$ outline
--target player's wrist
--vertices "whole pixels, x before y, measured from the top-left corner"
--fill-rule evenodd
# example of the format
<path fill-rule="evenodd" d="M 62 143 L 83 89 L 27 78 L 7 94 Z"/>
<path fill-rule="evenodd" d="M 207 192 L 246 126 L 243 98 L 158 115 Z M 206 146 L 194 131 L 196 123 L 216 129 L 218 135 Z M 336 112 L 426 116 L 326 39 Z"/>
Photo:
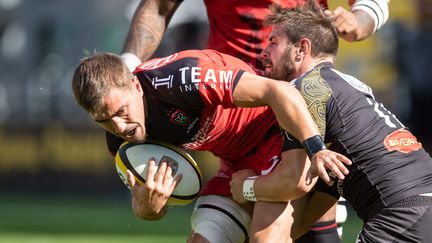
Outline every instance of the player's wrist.
<path fill-rule="evenodd" d="M 374 1 L 366 0 L 356 0 L 351 8 L 352 12 L 359 10 L 364 12 L 368 14 L 373 20 L 374 24 L 373 33 L 382 27 L 389 17 L 388 0 L 372 0 Z"/>
<path fill-rule="evenodd" d="M 258 176 L 252 176 L 246 178 L 243 183 L 243 196 L 246 200 L 254 202 L 258 201 L 257 200 L 255 194 L 254 187 L 254 183 L 257 177 Z"/>
<path fill-rule="evenodd" d="M 313 136 L 304 140 L 303 142 L 303 146 L 306 151 L 307 154 L 310 159 L 318 152 L 326 149 L 326 147 L 322 137 L 320 135 L 316 135 L 314 136 Z"/>

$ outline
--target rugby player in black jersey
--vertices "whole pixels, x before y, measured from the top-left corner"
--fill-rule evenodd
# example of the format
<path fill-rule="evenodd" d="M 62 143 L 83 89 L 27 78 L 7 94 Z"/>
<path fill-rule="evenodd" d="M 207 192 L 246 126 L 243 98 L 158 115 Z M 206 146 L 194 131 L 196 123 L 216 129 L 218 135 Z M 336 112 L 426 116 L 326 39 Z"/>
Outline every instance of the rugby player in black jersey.
<path fill-rule="evenodd" d="M 350 203 L 364 222 L 363 227 L 358 237 L 358 242 L 429 242 L 432 238 L 432 159 L 412 133 L 389 111 L 375 99 L 370 87 L 353 77 L 336 70 L 333 66 L 338 47 L 337 33 L 330 18 L 325 17 L 320 8 L 311 2 L 306 5 L 291 9 L 273 8 L 273 14 L 267 17 L 267 21 L 273 28 L 269 44 L 261 54 L 266 61 L 266 74 L 271 78 L 290 81 L 301 93 L 329 148 L 339 152 L 351 159 L 353 163 L 349 168 L 350 174 L 343 180 L 338 180 L 335 176 L 330 183 L 325 183 L 315 178 L 307 183 L 317 183 L 315 191 L 305 198 L 298 199 L 308 202 L 302 211 L 299 206 L 295 211 L 295 224 L 292 230 L 292 235 L 294 239 L 304 232 L 329 208 L 342 196 Z M 245 170 L 235 173 L 230 184 L 234 199 L 241 203 L 251 200 L 274 202 L 288 201 L 297 198 L 295 191 L 288 190 L 291 177 L 295 171 L 285 169 L 286 163 L 281 163 L 269 174 L 256 177 L 251 171 Z M 303 149 L 303 145 L 291 135 L 284 131 L 284 156 Z M 304 166 L 309 166 L 307 156 L 299 156 L 297 160 L 304 160 Z"/>

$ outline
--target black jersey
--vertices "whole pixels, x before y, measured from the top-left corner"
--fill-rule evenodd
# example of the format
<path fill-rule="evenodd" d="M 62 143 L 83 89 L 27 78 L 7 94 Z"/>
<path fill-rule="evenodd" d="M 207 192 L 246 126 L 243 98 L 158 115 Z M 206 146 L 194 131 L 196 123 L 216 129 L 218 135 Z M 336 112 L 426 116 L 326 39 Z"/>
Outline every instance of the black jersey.
<path fill-rule="evenodd" d="M 379 209 L 411 196 L 432 191 L 432 159 L 417 140 L 399 120 L 380 103 L 375 100 L 370 87 L 353 77 L 342 73 L 334 69 L 332 63 L 323 63 L 292 82 L 301 93 L 308 105 L 309 109 L 321 132 L 329 149 L 336 151 L 350 158 L 353 163 L 349 168 L 350 174 L 341 182 L 331 173 L 334 182 L 332 187 L 327 186 L 323 181 L 319 180 L 317 190 L 326 192 L 336 197 L 342 196 L 347 199 L 362 219 L 366 219 L 375 213 Z M 299 142 L 284 138 L 284 150 L 303 147 Z"/>

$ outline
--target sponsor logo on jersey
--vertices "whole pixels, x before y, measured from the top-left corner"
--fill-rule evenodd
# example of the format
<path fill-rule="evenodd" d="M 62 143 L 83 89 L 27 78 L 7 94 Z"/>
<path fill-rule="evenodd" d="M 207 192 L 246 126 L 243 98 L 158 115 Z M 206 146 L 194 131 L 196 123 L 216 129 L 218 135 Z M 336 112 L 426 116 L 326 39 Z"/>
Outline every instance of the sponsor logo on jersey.
<path fill-rule="evenodd" d="M 407 130 L 406 130 L 402 128 L 402 129 L 397 130 L 388 135 L 384 140 L 384 146 L 390 151 L 396 151 L 394 150 L 404 153 L 410 153 L 410 152 L 418 150 L 422 148 L 422 144 L 418 142 L 415 136 Z"/>
<path fill-rule="evenodd" d="M 168 89 L 172 88 L 173 79 L 174 75 L 168 75 L 168 77 L 162 78 L 156 77 L 152 78 L 152 84 L 155 89 L 158 89 L 158 87 L 163 86 L 164 86 Z"/>
<path fill-rule="evenodd" d="M 172 70 L 162 71 L 163 72 L 157 70 L 153 72 L 151 71 L 147 72 L 151 79 L 152 85 L 155 89 L 167 89 L 178 88 L 182 92 L 192 92 L 200 89 L 213 90 L 231 90 L 235 74 L 234 70 L 221 69 L 217 68 L 204 68 L 193 66 L 182 66 L 175 70 L 177 71 Z M 167 57 L 166 60 L 160 60 L 155 63 L 146 63 L 141 65 L 138 69 L 145 70 L 150 70 L 164 65 L 176 57 L 171 58 Z"/>
<path fill-rule="evenodd" d="M 175 110 L 177 111 L 174 111 L 170 118 L 170 121 L 175 124 L 185 126 L 190 124 L 190 119 L 188 115 L 186 113 L 179 109 Z"/>
<path fill-rule="evenodd" d="M 191 139 L 193 142 L 185 144 L 182 146 L 188 149 L 197 149 L 209 139 L 212 137 L 208 135 L 210 129 L 213 124 L 216 117 L 216 113 L 214 113 L 214 114 L 206 118 L 205 122 L 203 124 L 195 135 Z"/>
<path fill-rule="evenodd" d="M 232 86 L 232 82 L 234 77 L 234 71 L 230 70 L 225 70 L 213 69 L 211 68 L 202 70 L 202 67 L 188 67 L 179 68 L 181 84 L 183 85 L 179 86 L 181 92 L 188 92 L 200 89 L 206 89 L 230 90 Z"/>
<path fill-rule="evenodd" d="M 192 129 L 199 120 L 199 118 L 195 118 L 187 128 L 187 131 L 186 131 L 188 135 L 190 133 Z"/>

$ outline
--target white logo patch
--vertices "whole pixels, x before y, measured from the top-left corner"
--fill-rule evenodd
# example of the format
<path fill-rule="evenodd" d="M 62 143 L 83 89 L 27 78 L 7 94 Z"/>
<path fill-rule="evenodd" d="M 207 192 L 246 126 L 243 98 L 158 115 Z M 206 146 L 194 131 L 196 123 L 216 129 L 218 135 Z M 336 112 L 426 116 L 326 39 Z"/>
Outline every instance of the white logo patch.
<path fill-rule="evenodd" d="M 264 170 L 261 171 L 261 175 L 265 175 L 271 172 L 273 169 L 280 161 L 278 156 L 273 156 L 271 160 L 272 160 L 272 164 L 268 169 Z"/>

